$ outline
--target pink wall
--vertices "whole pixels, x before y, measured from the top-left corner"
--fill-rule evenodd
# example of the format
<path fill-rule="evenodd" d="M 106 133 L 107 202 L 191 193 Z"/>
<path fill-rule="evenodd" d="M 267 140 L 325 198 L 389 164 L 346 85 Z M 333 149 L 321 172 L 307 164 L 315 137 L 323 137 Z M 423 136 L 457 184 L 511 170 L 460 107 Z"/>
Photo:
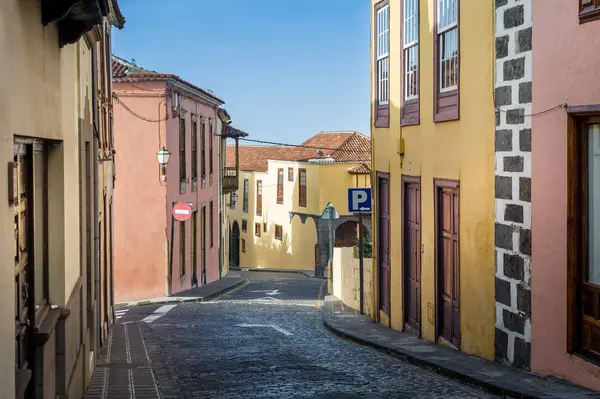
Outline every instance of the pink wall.
<path fill-rule="evenodd" d="M 167 142 L 172 156 L 167 168 L 168 185 L 167 204 L 167 216 L 170 220 L 172 202 L 191 202 L 193 210 L 197 209 L 197 255 L 196 274 L 199 286 L 201 282 L 201 268 L 202 258 L 201 212 L 202 206 L 206 206 L 206 267 L 207 283 L 220 279 L 218 262 L 219 246 L 218 214 L 219 162 L 219 139 L 216 135 L 216 128 L 217 108 L 180 96 L 181 107 L 186 111 L 184 118 L 186 127 L 186 165 L 188 181 L 186 187 L 185 194 L 180 194 L 179 173 L 179 118 L 169 118 L 166 123 L 168 135 Z M 173 265 L 172 294 L 191 288 L 192 284 L 191 245 L 192 236 L 191 219 L 185 222 L 186 236 L 185 254 L 186 270 L 185 275 L 180 276 L 180 238 L 178 221 L 175 226 Z M 191 170 L 192 159 L 191 150 L 191 123 L 192 113 L 198 116 L 197 128 L 198 150 L 198 174 L 197 191 L 192 191 Z M 202 117 L 205 124 L 206 146 L 206 180 L 203 188 L 201 176 L 201 146 L 200 139 Z M 212 180 L 209 174 L 209 142 L 212 138 L 213 143 L 213 171 Z M 210 247 L 210 217 L 209 212 L 211 199 L 213 203 L 213 248 Z M 209 118 L 213 123 L 212 137 L 210 135 Z M 171 107 L 169 98 L 169 111 Z M 170 223 L 168 232 L 170 233 Z"/>
<path fill-rule="evenodd" d="M 567 295 L 567 155 L 567 114 L 564 109 L 532 117 L 532 357 L 531 361 L 532 371 L 557 376 L 596 389 L 600 389 L 600 368 L 567 353 L 566 347 Z M 533 20 L 533 113 L 564 103 L 575 105 L 600 104 L 600 20 L 579 25 L 577 2 L 560 0 L 533 0 L 532 16 Z"/>
<path fill-rule="evenodd" d="M 115 302 L 138 300 L 161 296 L 165 295 L 166 224 L 165 205 L 167 191 L 160 178 L 156 154 L 160 147 L 159 142 L 164 143 L 165 122 L 155 123 L 144 121 L 128 112 L 122 105 L 116 102 L 114 106 L 114 123 L 116 158 L 116 179 L 114 193 L 114 246 Z M 114 90 L 124 104 L 142 116 L 156 120 L 164 118 L 164 103 L 162 97 L 150 97 L 147 91 L 141 91 L 123 83 L 114 83 Z M 164 92 L 165 84 L 158 82 L 136 83 L 146 90 L 155 89 L 159 94 Z"/>

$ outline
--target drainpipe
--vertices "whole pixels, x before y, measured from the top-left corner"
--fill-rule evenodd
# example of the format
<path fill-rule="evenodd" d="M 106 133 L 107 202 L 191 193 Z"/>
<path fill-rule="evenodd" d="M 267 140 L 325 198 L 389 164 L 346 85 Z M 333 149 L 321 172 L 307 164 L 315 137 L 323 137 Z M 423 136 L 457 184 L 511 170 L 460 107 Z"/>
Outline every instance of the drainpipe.
<path fill-rule="evenodd" d="M 99 133 L 98 128 L 98 109 L 97 90 L 98 86 L 97 77 L 97 51 L 95 46 L 92 50 L 92 106 L 94 130 L 93 134 L 94 138 L 93 147 L 94 164 L 93 173 L 94 182 L 93 187 L 94 208 L 93 215 L 94 237 L 94 290 L 96 330 L 94 333 L 95 341 L 95 349 L 99 351 L 100 345 L 100 336 L 99 331 L 101 330 L 100 321 L 100 300 L 99 296 L 100 288 L 100 243 L 99 228 L 98 205 L 98 162 L 97 157 L 99 146 L 98 137 Z"/>

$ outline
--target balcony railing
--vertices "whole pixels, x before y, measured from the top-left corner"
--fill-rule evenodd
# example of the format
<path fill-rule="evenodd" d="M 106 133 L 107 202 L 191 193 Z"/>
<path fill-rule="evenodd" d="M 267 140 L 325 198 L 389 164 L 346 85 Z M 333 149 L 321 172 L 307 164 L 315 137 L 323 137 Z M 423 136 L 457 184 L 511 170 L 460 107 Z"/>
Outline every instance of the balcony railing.
<path fill-rule="evenodd" d="M 237 190 L 238 188 L 238 172 L 236 167 L 224 167 L 222 178 L 222 187 L 223 194 L 228 194 Z"/>

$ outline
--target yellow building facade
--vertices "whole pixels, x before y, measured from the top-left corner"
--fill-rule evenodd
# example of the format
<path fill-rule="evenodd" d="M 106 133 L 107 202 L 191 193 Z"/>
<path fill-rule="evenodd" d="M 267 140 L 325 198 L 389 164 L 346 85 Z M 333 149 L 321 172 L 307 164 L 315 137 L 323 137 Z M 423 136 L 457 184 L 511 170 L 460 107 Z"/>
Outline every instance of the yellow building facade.
<path fill-rule="evenodd" d="M 324 158 L 317 157 L 314 149 L 307 149 L 240 146 L 240 175 L 239 188 L 236 193 L 237 201 L 232 205 L 230 197 L 226 204 L 227 228 L 229 233 L 228 260 L 233 267 L 315 271 L 327 262 L 326 232 L 327 226 L 319 218 L 330 201 L 340 215 L 340 219 L 334 222 L 334 229 L 345 221 L 356 223 L 357 217 L 349 213 L 347 208 L 348 188 L 359 187 L 370 187 L 369 168 L 361 162 L 369 163 L 370 139 L 357 133 L 350 133 L 338 138 L 341 143 L 352 136 L 363 145 L 361 150 L 352 152 L 355 161 L 345 160 L 335 161 L 336 155 L 340 160 L 348 157 L 339 152 Z M 320 133 L 321 137 L 328 138 L 327 133 Z M 228 151 L 228 163 L 233 162 Z"/>
<path fill-rule="evenodd" d="M 443 343 L 465 352 L 489 359 L 494 359 L 495 308 L 494 291 L 494 45 L 494 2 L 474 0 L 371 0 L 371 120 L 373 147 L 374 225 L 374 311 L 379 321 L 396 329 L 411 332 L 426 340 Z"/>

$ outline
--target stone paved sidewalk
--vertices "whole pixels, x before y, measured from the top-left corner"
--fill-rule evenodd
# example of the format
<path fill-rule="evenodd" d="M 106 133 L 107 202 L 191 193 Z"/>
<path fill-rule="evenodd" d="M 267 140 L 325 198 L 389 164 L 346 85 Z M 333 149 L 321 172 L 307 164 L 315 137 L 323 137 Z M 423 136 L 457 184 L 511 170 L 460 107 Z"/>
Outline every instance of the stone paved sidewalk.
<path fill-rule="evenodd" d="M 411 335 L 394 330 L 373 322 L 369 317 L 360 315 L 352 309 L 347 307 L 336 297 L 328 296 L 325 300 L 322 312 L 324 325 L 336 334 L 379 349 L 423 368 L 458 380 L 470 385 L 478 387 L 492 394 L 518 398 L 600 398 L 600 393 L 565 382 L 541 376 L 502 364 L 488 361 L 419 339 Z"/>
<path fill-rule="evenodd" d="M 238 272 L 231 272 L 221 279 L 203 286 L 195 287 L 185 291 L 180 292 L 173 296 L 152 298 L 150 299 L 120 303 L 116 304 L 116 308 L 124 307 L 150 305 L 151 304 L 161 304 L 183 302 L 208 301 L 247 282 L 241 277 Z"/>

